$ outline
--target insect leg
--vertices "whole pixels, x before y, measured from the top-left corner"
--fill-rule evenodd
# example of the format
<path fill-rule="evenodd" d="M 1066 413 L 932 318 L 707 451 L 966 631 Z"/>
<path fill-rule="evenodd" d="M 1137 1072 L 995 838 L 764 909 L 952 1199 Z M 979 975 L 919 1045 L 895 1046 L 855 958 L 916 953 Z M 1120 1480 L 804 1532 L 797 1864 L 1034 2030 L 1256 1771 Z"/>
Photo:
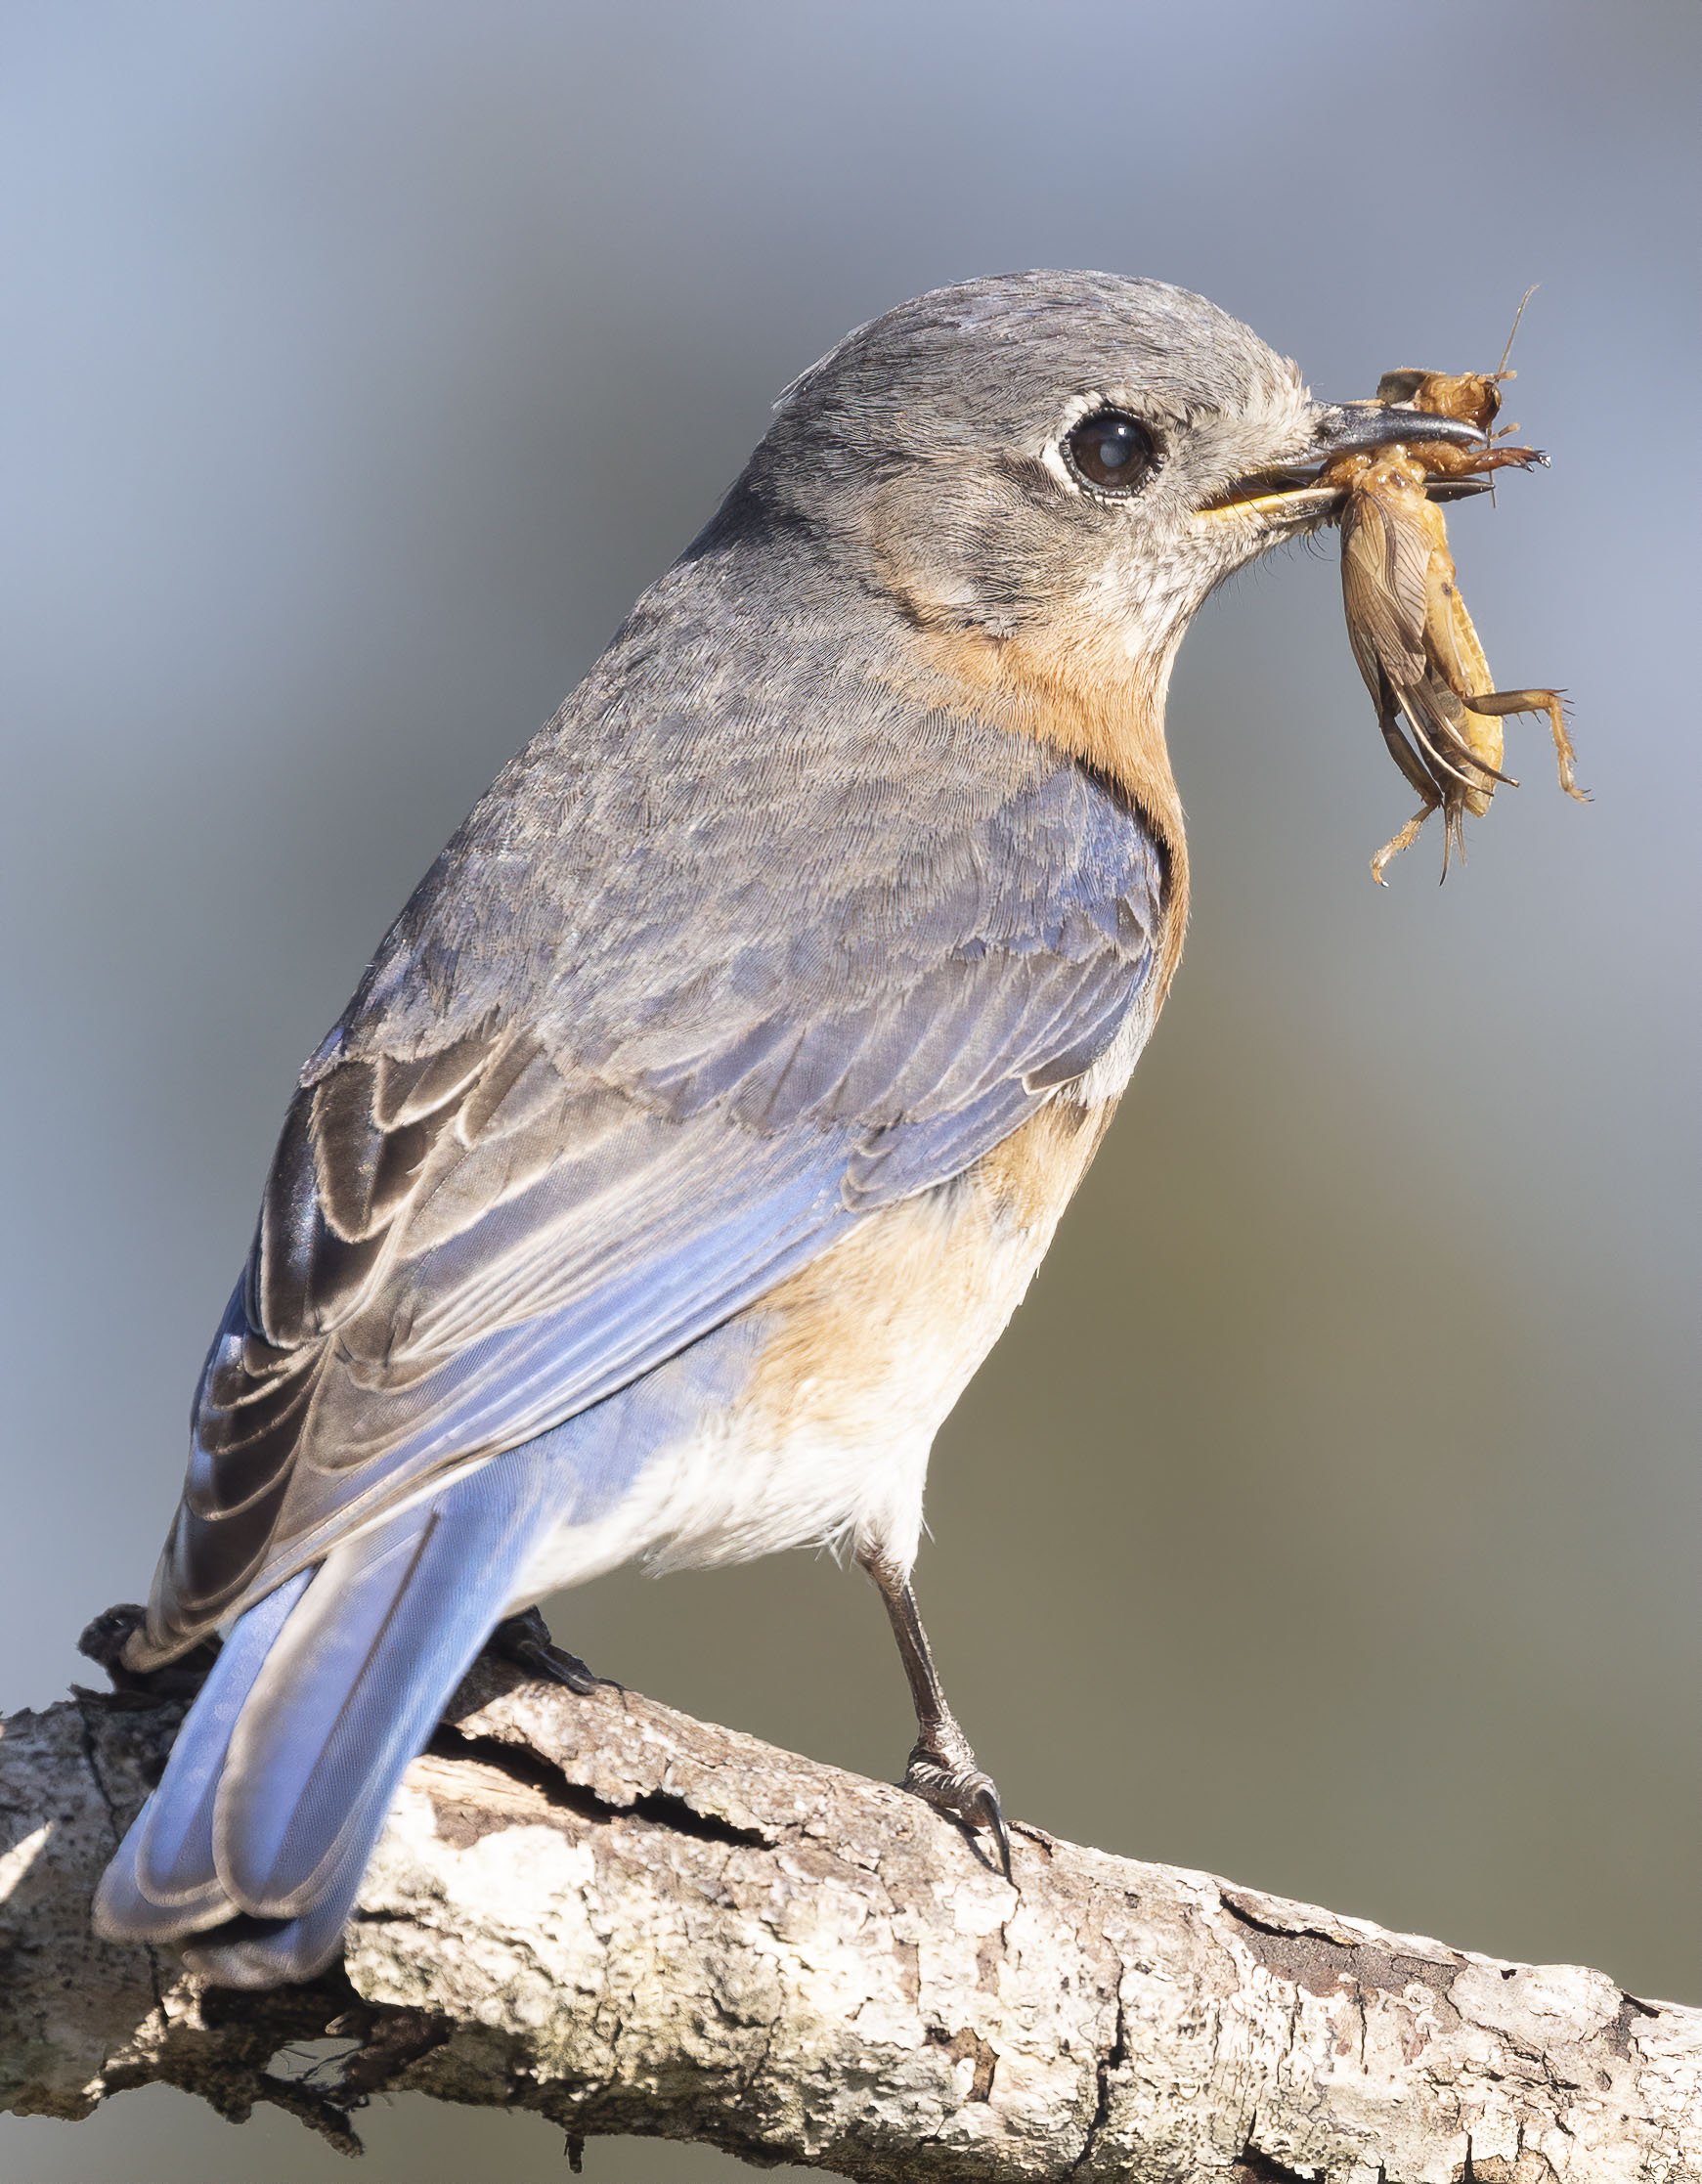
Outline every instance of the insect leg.
<path fill-rule="evenodd" d="M 1483 785 L 1480 774 L 1505 783 L 1508 778 L 1478 758 L 1457 733 L 1440 717 L 1433 714 L 1429 723 L 1443 741 L 1468 764 L 1477 770 L 1477 774 L 1467 774 L 1444 758 L 1427 732 L 1424 724 L 1410 708 L 1405 710 L 1416 741 L 1433 778 L 1443 775 L 1467 791 L 1480 791 Z"/>
<path fill-rule="evenodd" d="M 1423 800 L 1419 809 L 1371 859 L 1372 876 L 1377 885 L 1386 887 L 1385 870 L 1388 863 L 1416 841 L 1427 818 L 1443 804 L 1443 797 L 1425 765 L 1402 730 L 1392 704 L 1378 705 L 1378 721 L 1386 746 L 1404 775 Z"/>
<path fill-rule="evenodd" d="M 1457 447 L 1447 443 L 1418 442 L 1415 453 L 1431 478 L 1449 481 L 1469 481 L 1487 472 L 1508 467 L 1548 466 L 1549 459 L 1545 452 L 1531 448 L 1484 444 L 1476 447 Z"/>
<path fill-rule="evenodd" d="M 1479 774 L 1499 784 L 1515 787 L 1519 785 L 1516 779 L 1500 770 L 1490 760 L 1479 754 L 1454 726 L 1438 714 L 1429 722 L 1430 729 L 1452 754 L 1462 760 Z M 1463 781 L 1468 788 L 1479 789 L 1484 786 L 1482 781 L 1469 775 L 1456 773 L 1455 777 Z"/>
<path fill-rule="evenodd" d="M 1378 724 L 1387 748 L 1401 771 L 1418 793 L 1428 800 L 1432 808 L 1442 800 L 1440 787 L 1403 730 L 1393 705 L 1378 708 Z"/>
<path fill-rule="evenodd" d="M 1438 807 L 1438 801 L 1426 802 L 1374 856 L 1371 861 L 1372 876 L 1376 884 L 1385 888 L 1388 884 L 1384 875 L 1387 864 L 1416 841 L 1428 818 Z"/>
<path fill-rule="evenodd" d="M 1473 685 L 1490 685 L 1493 677 L 1462 597 L 1453 578 L 1451 560 L 1445 565 L 1434 559 L 1426 580 L 1425 648 L 1432 670 L 1468 712 L 1474 713 Z M 1474 743 L 1465 738 L 1467 752 L 1474 765 L 1486 776 L 1505 786 L 1518 786 L 1516 779 L 1501 770 L 1498 763 L 1504 755 L 1500 729 Z M 1493 741 L 1493 753 L 1479 746 Z"/>
<path fill-rule="evenodd" d="M 1472 711 L 1486 715 L 1509 715 L 1522 712 L 1543 712 L 1548 715 L 1557 761 L 1559 781 L 1566 793 L 1578 801 L 1589 801 L 1589 794 L 1578 785 L 1575 774 L 1575 754 L 1565 717 L 1562 692 L 1549 689 L 1523 689 L 1500 692 L 1492 691 L 1477 694 L 1457 692 Z"/>

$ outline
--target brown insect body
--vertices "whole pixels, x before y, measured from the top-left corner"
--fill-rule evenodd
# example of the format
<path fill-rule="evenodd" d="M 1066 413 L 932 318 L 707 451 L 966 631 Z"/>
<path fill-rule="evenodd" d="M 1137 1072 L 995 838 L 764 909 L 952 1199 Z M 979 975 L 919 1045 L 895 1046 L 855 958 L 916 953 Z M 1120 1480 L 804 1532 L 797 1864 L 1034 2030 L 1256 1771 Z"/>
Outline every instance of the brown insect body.
<path fill-rule="evenodd" d="M 1426 415 L 1443 416 L 1471 426 L 1483 433 L 1486 456 L 1494 439 L 1511 437 L 1517 426 L 1494 430 L 1502 405 L 1501 384 L 1518 376 L 1506 364 L 1525 309 L 1536 289 L 1531 287 L 1520 300 L 1499 367 L 1490 373 L 1449 373 L 1407 368 L 1383 373 L 1374 399 L 1386 406 L 1402 405 Z M 1530 450 L 1506 450 L 1492 459 L 1472 459 L 1472 451 L 1444 443 L 1420 443 L 1426 468 L 1432 477 L 1460 477 L 1513 462 L 1523 465 L 1547 459 Z"/>
<path fill-rule="evenodd" d="M 1452 374 L 1404 368 L 1381 375 L 1375 399 L 1385 405 L 1401 405 L 1428 415 L 1446 416 L 1480 429 L 1488 443 L 1501 408 L 1500 382 L 1518 374 L 1504 369 L 1494 373 L 1469 373 Z"/>
<path fill-rule="evenodd" d="M 1377 400 L 1417 412 L 1413 441 L 1375 454 L 1344 456 L 1323 472 L 1320 483 L 1340 488 L 1344 605 L 1353 654 L 1371 693 L 1387 749 L 1422 800 L 1419 809 L 1372 859 L 1373 876 L 1381 885 L 1389 859 L 1411 845 L 1432 812 L 1444 812 L 1444 875 L 1462 841 L 1464 815 L 1487 812 L 1496 785 L 1505 781 L 1503 717 L 1537 709 L 1548 713 L 1562 789 L 1582 802 L 1560 693 L 1546 688 L 1498 691 L 1458 585 L 1442 508 L 1433 493 L 1472 490 L 1487 471 L 1546 461 L 1538 450 L 1495 445 L 1501 381 L 1509 377 L 1505 356 L 1496 373 L 1390 372 L 1378 383 Z M 1481 450 L 1422 439 L 1422 415 L 1449 416 L 1484 431 Z"/>
<path fill-rule="evenodd" d="M 1349 456 L 1325 472 L 1322 482 L 1344 489 L 1341 518 L 1343 597 L 1352 651 L 1376 709 L 1380 731 L 1393 758 L 1422 800 L 1419 810 L 1373 858 L 1373 873 L 1381 885 L 1388 860 L 1410 845 L 1433 810 L 1445 811 L 1445 866 L 1460 842 L 1464 812 L 1486 812 L 1500 772 L 1505 743 L 1499 719 L 1470 711 L 1465 695 L 1493 685 L 1480 645 L 1458 590 L 1441 509 L 1428 499 L 1428 471 L 1415 453 L 1401 446 L 1375 456 Z"/>

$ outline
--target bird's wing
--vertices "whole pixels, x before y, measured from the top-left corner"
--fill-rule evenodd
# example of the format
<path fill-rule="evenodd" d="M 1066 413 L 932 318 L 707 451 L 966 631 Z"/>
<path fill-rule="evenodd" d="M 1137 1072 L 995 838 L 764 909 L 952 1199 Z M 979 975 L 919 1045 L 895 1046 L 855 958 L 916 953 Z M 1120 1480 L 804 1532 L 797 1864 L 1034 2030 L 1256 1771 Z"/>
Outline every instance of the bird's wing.
<path fill-rule="evenodd" d="M 608 753 L 546 816 L 572 853 L 539 844 L 536 795 L 501 780 L 405 911 L 337 1029 L 305 1070 L 278 1148 L 249 1262 L 204 1370 L 186 1492 L 156 1585 L 150 1643 L 169 1653 L 445 1467 L 525 1442 L 656 1366 L 823 1250 L 866 1212 L 962 1172 L 1105 1049 L 1142 999 L 1155 958 L 1163 874 L 1144 826 L 1097 779 L 1058 757 L 962 721 L 907 741 L 877 731 L 827 781 L 799 792 L 801 753 L 661 739 Z"/>

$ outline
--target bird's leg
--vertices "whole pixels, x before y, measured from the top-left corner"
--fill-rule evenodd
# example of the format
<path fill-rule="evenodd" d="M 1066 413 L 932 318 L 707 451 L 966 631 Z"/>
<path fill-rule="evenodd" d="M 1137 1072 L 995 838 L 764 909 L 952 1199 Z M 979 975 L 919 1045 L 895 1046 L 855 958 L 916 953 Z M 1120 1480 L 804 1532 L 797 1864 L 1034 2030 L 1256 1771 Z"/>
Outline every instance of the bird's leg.
<path fill-rule="evenodd" d="M 598 1688 L 620 1689 L 619 1685 L 594 1674 L 582 1659 L 554 1643 L 541 1610 L 535 1605 L 498 1624 L 489 1642 L 492 1651 L 523 1668 L 538 1680 L 557 1682 L 583 1696 Z"/>
<path fill-rule="evenodd" d="M 909 1578 L 872 1550 L 863 1550 L 856 1557 L 883 1596 L 899 1650 L 917 1716 L 918 1737 L 910 1755 L 902 1786 L 968 1829 L 989 1829 L 997 1844 L 1000 1865 L 1007 1881 L 1012 1875 L 1010 1838 L 996 1785 L 979 1767 L 972 1748 L 945 1698 Z"/>

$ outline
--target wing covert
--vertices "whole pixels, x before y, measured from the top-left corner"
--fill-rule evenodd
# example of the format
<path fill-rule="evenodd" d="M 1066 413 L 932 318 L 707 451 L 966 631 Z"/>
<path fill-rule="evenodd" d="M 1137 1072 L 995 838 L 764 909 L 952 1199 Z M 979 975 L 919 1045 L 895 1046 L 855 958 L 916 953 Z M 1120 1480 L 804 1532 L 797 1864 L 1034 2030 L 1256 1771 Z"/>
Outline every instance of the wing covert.
<path fill-rule="evenodd" d="M 721 799 L 681 799 L 668 777 L 647 783 L 648 832 L 627 858 L 612 832 L 578 846 L 580 865 L 513 855 L 513 834 L 482 805 L 400 919 L 337 1027 L 307 1067 L 282 1133 L 248 1267 L 203 1371 L 187 1489 L 156 1587 L 150 1638 L 156 1655 L 175 1650 L 439 1470 L 533 1438 L 676 1353 L 826 1248 L 867 1212 L 961 1173 L 1106 1049 L 1147 991 L 1161 913 L 1160 858 L 1142 823 L 1099 780 L 1053 753 L 958 721 L 916 754 L 913 721 L 907 744 L 873 736 L 855 772 L 799 808 L 797 754 L 718 766 Z M 668 738 L 609 758 L 616 796 Z M 762 879 L 791 860 L 797 881 Z"/>

